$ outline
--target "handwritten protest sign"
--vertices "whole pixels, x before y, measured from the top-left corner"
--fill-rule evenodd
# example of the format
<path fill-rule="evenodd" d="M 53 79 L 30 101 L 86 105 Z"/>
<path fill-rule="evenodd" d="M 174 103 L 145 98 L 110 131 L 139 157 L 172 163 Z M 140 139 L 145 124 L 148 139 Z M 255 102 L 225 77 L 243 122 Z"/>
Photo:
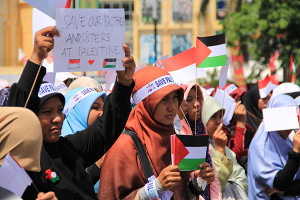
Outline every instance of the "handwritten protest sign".
<path fill-rule="evenodd" d="M 125 40 L 125 20 L 124 9 L 64 9 L 58 8 L 56 11 L 56 26 L 60 33 L 61 37 L 56 37 L 54 47 L 54 72 L 89 71 L 107 71 L 124 70 L 122 60 L 125 56 L 125 54 L 122 46 Z"/>

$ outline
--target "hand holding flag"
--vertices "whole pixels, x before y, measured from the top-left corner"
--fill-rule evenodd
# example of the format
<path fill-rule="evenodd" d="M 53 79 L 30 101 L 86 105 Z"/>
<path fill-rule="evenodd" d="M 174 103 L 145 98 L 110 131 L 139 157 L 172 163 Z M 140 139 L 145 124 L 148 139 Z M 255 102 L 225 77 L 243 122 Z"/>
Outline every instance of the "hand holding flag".
<path fill-rule="evenodd" d="M 180 168 L 178 166 L 174 166 L 170 165 L 162 170 L 159 175 L 157 179 L 158 179 L 160 183 L 164 190 L 164 191 L 171 190 L 176 186 L 178 185 L 181 180 L 180 172 Z"/>
<path fill-rule="evenodd" d="M 212 167 L 211 167 L 209 163 L 205 162 L 206 163 L 203 163 L 199 165 L 200 169 L 201 170 L 195 170 L 194 172 L 196 177 L 199 177 L 205 181 L 207 181 L 207 184 L 209 184 L 214 181 L 215 177 L 214 171 Z"/>

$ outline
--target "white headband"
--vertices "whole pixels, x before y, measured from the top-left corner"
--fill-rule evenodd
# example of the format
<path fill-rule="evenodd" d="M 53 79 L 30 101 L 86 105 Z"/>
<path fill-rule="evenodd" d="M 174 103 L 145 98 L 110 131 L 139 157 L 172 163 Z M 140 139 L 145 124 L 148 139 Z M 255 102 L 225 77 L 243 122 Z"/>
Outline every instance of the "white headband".
<path fill-rule="evenodd" d="M 133 97 L 135 104 L 137 104 L 148 96 L 160 89 L 164 87 L 175 83 L 171 75 L 166 75 L 158 78 L 149 83 L 137 91 L 133 96 Z"/>
<path fill-rule="evenodd" d="M 67 116 L 68 114 L 76 105 L 78 103 L 83 99 L 88 96 L 94 93 L 98 93 L 97 92 L 94 88 L 86 87 L 87 88 L 82 89 L 77 92 L 69 99 L 64 108 L 64 109 L 63 113 Z"/>
<path fill-rule="evenodd" d="M 38 94 L 39 98 L 41 98 L 47 95 L 54 93 L 58 93 L 56 89 L 55 88 L 52 83 L 42 83 L 44 84 L 40 84 L 42 85 L 40 86 Z"/>

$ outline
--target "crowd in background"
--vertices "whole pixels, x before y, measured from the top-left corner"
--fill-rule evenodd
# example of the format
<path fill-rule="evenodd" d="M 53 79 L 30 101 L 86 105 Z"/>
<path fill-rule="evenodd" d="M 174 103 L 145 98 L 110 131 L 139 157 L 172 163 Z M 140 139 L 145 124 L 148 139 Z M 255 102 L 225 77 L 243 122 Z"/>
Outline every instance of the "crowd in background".
<path fill-rule="evenodd" d="M 127 45 L 122 45 L 126 56 L 122 61 L 125 71 L 118 71 L 112 92 L 108 94 L 97 81 L 89 77 L 77 77 L 68 72 L 64 78 L 53 83 L 43 81 L 47 69 L 39 66 L 54 44 L 54 39 L 60 35 L 56 27 L 48 27 L 36 32 L 33 53 L 27 62 L 19 81 L 10 86 L 5 80 L 0 83 L 0 167 L 7 153 L 11 153 L 32 179 L 33 184 L 26 189 L 21 199 L 169 199 L 252 199 L 300 199 L 300 173 L 299 169 L 300 159 L 300 130 L 265 131 L 265 124 L 261 110 L 268 108 L 299 106 L 300 87 L 293 83 L 282 83 L 264 98 L 260 97 L 258 85 L 255 84 L 246 92 L 236 87 L 228 93 L 235 101 L 236 105 L 231 119 L 228 125 L 224 125 L 223 119 L 226 109 L 214 96 L 218 88 L 207 90 L 195 82 L 176 84 L 169 73 L 161 68 L 153 66 L 145 67 L 135 72 L 136 65 Z M 199 165 L 200 170 L 190 171 L 183 171 L 177 166 L 171 165 L 171 147 L 170 138 L 172 134 L 189 135 L 209 135 L 205 162 Z M 158 80 L 165 80 L 160 85 L 149 90 L 149 86 Z M 136 144 L 141 144 L 146 156 L 141 157 Z M 228 83 L 221 89 L 232 88 L 233 84 Z"/>

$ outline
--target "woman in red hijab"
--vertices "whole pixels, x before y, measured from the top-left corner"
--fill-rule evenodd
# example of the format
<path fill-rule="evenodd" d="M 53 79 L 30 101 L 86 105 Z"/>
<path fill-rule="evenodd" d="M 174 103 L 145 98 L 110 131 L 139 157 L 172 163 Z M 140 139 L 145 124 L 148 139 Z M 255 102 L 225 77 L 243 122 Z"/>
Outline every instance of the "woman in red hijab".
<path fill-rule="evenodd" d="M 189 180 L 189 172 L 181 172 L 178 166 L 171 166 L 171 159 L 170 136 L 175 133 L 173 125 L 174 118 L 183 98 L 183 89 L 175 84 L 170 74 L 161 68 L 150 66 L 152 67 L 146 67 L 138 71 L 133 77 L 135 84 L 132 95 L 136 105 L 131 112 L 125 128 L 126 130 L 130 130 L 135 132 L 141 141 L 145 150 L 155 177 L 149 181 L 146 179 L 133 141 L 129 135 L 122 134 L 108 152 L 104 161 L 101 172 L 98 199 L 159 199 L 169 199 L 171 198 L 183 200 L 188 198 L 187 195 L 193 195 L 187 187 Z M 200 177 L 210 183 L 214 180 L 214 175 L 213 170 L 207 162 L 199 166 L 204 168 L 195 172 L 196 177 Z M 192 181 L 192 187 L 188 187 L 198 191 L 197 181 Z"/>

